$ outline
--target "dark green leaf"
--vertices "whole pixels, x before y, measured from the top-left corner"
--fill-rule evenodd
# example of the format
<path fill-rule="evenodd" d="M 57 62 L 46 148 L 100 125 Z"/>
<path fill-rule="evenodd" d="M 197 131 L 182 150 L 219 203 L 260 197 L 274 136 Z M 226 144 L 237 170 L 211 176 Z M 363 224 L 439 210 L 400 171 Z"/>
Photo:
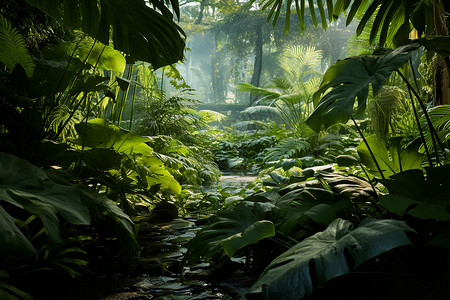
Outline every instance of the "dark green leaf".
<path fill-rule="evenodd" d="M 403 222 L 392 220 L 382 220 L 368 219 L 361 223 L 357 228 L 353 230 L 353 224 L 346 220 L 336 219 L 325 231 L 317 233 L 294 246 L 271 262 L 257 281 L 250 289 L 248 294 L 261 294 L 264 287 L 267 299 L 299 299 L 312 294 L 314 289 L 323 286 L 328 280 L 350 272 L 350 267 L 346 257 L 346 253 L 352 257 L 357 267 L 366 261 L 392 249 L 402 246 L 411 244 L 406 232 L 414 231 Z M 315 270 L 310 270 L 311 265 Z"/>
<path fill-rule="evenodd" d="M 344 60 L 339 61 L 328 69 L 323 78 L 320 88 L 314 95 L 315 110 L 306 122 L 314 131 L 320 131 L 322 123 L 327 128 L 336 123 L 346 123 L 354 113 L 353 109 L 356 99 L 358 99 L 358 112 L 365 110 L 370 84 L 375 97 L 389 76 L 396 70 L 405 64 L 410 58 L 410 52 L 417 50 L 419 46 L 417 43 L 400 47 L 390 52 L 378 55 L 352 57 Z M 327 94 L 320 99 L 323 93 Z"/>
<path fill-rule="evenodd" d="M 440 167 L 426 168 L 426 178 L 422 170 L 410 170 L 394 175 L 389 179 L 383 180 L 379 180 L 389 189 L 389 194 L 383 195 L 380 199 L 380 204 L 392 212 L 401 216 L 407 214 L 422 219 L 433 219 L 439 221 L 450 221 L 450 201 L 448 196 L 450 193 L 450 165 L 445 165 Z"/>

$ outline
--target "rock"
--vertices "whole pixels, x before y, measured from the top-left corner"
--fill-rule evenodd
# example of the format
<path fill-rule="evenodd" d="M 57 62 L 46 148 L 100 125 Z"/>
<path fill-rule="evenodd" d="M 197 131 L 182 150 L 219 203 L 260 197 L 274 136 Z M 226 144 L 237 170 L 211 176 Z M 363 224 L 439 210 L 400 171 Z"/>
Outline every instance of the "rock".
<path fill-rule="evenodd" d="M 176 205 L 169 202 L 163 202 L 161 203 L 156 205 L 152 210 L 152 215 L 151 217 L 152 221 L 161 222 L 168 222 L 178 217 L 178 209 Z"/>

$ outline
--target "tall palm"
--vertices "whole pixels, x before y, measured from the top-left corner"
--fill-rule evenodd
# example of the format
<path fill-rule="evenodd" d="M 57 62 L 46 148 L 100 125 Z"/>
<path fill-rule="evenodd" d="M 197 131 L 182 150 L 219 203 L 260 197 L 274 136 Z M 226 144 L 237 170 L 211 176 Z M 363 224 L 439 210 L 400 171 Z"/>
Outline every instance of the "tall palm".
<path fill-rule="evenodd" d="M 243 83 L 238 85 L 238 89 L 242 91 L 248 91 L 260 97 L 254 106 L 250 106 L 243 111 L 247 113 L 273 113 L 280 116 L 285 123 L 293 132 L 296 136 L 301 137 L 304 121 L 310 113 L 312 109 L 312 104 L 313 94 L 319 86 L 322 75 L 319 71 L 322 57 L 322 52 L 313 47 L 295 46 L 290 46 L 283 51 L 279 61 L 279 65 L 283 72 L 283 76 L 274 78 L 271 86 L 260 88 L 249 84 Z"/>

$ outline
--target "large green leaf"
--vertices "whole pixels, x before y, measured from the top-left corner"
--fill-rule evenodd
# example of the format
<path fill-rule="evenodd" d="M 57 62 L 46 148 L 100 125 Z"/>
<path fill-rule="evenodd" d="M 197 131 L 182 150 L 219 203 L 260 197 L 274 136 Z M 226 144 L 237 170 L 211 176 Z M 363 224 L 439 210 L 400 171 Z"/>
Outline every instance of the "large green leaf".
<path fill-rule="evenodd" d="M 389 189 L 389 194 L 383 195 L 380 199 L 380 204 L 395 214 L 402 216 L 406 214 L 422 219 L 433 219 L 439 221 L 450 221 L 450 165 L 445 165 L 438 167 L 426 167 L 426 178 L 422 170 L 410 170 L 394 175 L 389 179 L 383 180 L 379 180 Z"/>
<path fill-rule="evenodd" d="M 185 257 L 185 261 L 195 261 L 201 258 L 208 260 L 213 256 L 222 254 L 225 250 L 229 254 L 233 254 L 242 247 L 266 237 L 273 236 L 271 221 L 267 221 L 267 214 L 274 209 L 274 205 L 269 203 L 250 202 L 246 201 L 234 206 L 230 207 L 226 209 L 213 218 L 210 223 L 200 230 L 194 238 L 189 242 Z"/>
<path fill-rule="evenodd" d="M 346 274 L 351 271 L 351 264 L 358 266 L 374 257 L 397 247 L 411 244 L 406 232 L 414 231 L 403 222 L 394 220 L 382 220 L 368 219 L 364 221 L 354 230 L 351 222 L 341 219 L 336 219 L 325 231 L 317 233 L 294 246 L 271 262 L 254 285 L 249 290 L 249 294 L 262 294 L 264 289 L 265 299 L 298 299 L 311 294 L 316 287 L 322 287 L 327 281 L 340 275 Z M 348 261 L 347 254 L 352 258 L 352 262 Z"/>
<path fill-rule="evenodd" d="M 182 29 L 174 23 L 172 14 L 166 5 L 166 1 L 154 0 L 149 1 L 137 0 L 132 0 L 125 2 L 121 0 L 102 0 L 98 1 L 84 0 L 26 0 L 31 4 L 37 7 L 57 20 L 61 20 L 70 27 L 81 30 L 106 45 L 110 45 L 110 35 L 112 38 L 114 48 L 123 51 L 134 59 L 150 62 L 155 69 L 182 60 L 185 43 L 180 35 L 184 35 Z M 170 0 L 171 6 L 178 13 L 179 5 L 177 0 Z"/>
<path fill-rule="evenodd" d="M 123 54 L 119 51 L 115 50 L 112 46 L 108 46 L 82 33 L 78 33 L 75 40 L 60 43 L 56 45 L 50 45 L 49 48 L 44 50 L 46 53 L 46 58 L 58 58 L 62 59 L 73 55 L 78 58 L 83 62 L 101 69 L 104 69 L 123 73 L 126 65 L 126 60 Z"/>
<path fill-rule="evenodd" d="M 367 56 L 357 56 L 338 61 L 328 69 L 324 76 L 319 89 L 314 95 L 314 101 L 315 109 L 306 122 L 314 131 L 320 131 L 322 123 L 327 128 L 332 125 L 338 123 L 346 123 L 350 117 L 354 115 L 354 107 L 356 99 L 358 99 L 358 112 L 365 110 L 370 85 L 371 84 L 374 97 L 378 93 L 392 72 L 403 66 L 409 60 L 412 51 L 418 50 L 419 44 L 411 44 L 397 48 L 394 50 L 383 54 Z M 327 94 L 321 98 L 323 93 Z"/>
<path fill-rule="evenodd" d="M 6 257 L 25 256 L 34 253 L 35 251 L 34 247 L 16 225 L 16 220 L 4 210 L 2 206 L 0 206 L 0 242 L 2 246 L 0 249 L 0 254 Z"/>
<path fill-rule="evenodd" d="M 81 224 L 86 225 L 90 224 L 90 216 L 89 211 L 82 203 L 80 199 L 80 191 L 79 187 L 59 184 L 51 180 L 43 170 L 26 161 L 9 154 L 4 153 L 0 153 L 0 199 L 27 211 L 33 215 L 41 218 L 42 222 L 51 241 L 54 242 L 60 241 L 59 224 L 60 226 L 58 215 L 73 224 Z"/>
<path fill-rule="evenodd" d="M 153 149 L 145 143 L 152 141 L 149 137 L 144 137 L 132 132 L 121 129 L 104 119 L 94 119 L 84 123 L 77 124 L 75 127 L 80 136 L 79 146 L 90 149 L 84 152 L 83 156 L 90 167 L 96 167 L 102 170 L 112 169 L 120 166 L 120 158 L 128 159 L 127 168 L 136 172 L 128 176 L 132 179 L 143 184 L 145 189 L 158 184 L 163 189 L 178 195 L 181 191 L 181 186 L 166 169 L 160 159 L 152 155 Z M 106 156 L 96 162 L 95 158 L 102 154 Z M 99 151 L 101 149 L 110 151 Z"/>
<path fill-rule="evenodd" d="M 418 152 L 420 144 L 416 142 L 403 149 L 401 148 L 400 143 L 401 138 L 391 139 L 391 142 L 388 146 L 385 141 L 373 135 L 366 138 L 366 140 L 379 166 L 382 171 L 385 178 L 386 178 L 405 170 L 416 169 L 420 168 L 423 160 L 423 155 Z M 357 148 L 361 161 L 368 169 L 372 173 L 380 177 L 381 176 L 371 155 L 367 147 L 363 141 Z"/>
<path fill-rule="evenodd" d="M 248 245 L 253 244 L 264 238 L 270 237 L 275 235 L 275 226 L 271 221 L 267 220 L 260 220 L 262 221 L 257 221 L 248 227 L 242 232 L 237 233 L 223 240 L 222 241 L 222 246 L 227 255 L 231 257 L 240 249 Z"/>
<path fill-rule="evenodd" d="M 80 146 L 84 146 L 84 148 L 102 148 L 115 150 L 115 151 L 128 154 L 137 153 L 145 155 L 151 155 L 153 150 L 145 143 L 150 141 L 149 137 L 144 137 L 135 133 L 121 129 L 116 126 L 111 124 L 108 120 L 102 119 L 93 119 L 85 123 L 81 123 L 74 126 L 80 136 L 81 141 L 79 143 Z"/>
<path fill-rule="evenodd" d="M 279 209 L 277 212 L 277 226 L 281 232 L 291 235 L 296 226 L 303 226 L 309 223 L 311 220 L 324 226 L 328 226 L 336 217 L 336 212 L 349 206 L 351 202 L 347 199 L 339 199 L 336 194 L 329 190 L 313 187 L 306 187 L 304 188 L 296 189 L 285 194 L 276 201 L 276 204 Z"/>
<path fill-rule="evenodd" d="M 437 132 L 441 142 L 444 143 L 450 139 L 450 105 L 440 105 L 432 108 L 428 111 L 428 115 L 433 126 Z M 426 145 L 431 151 L 435 151 L 433 140 L 431 137 L 431 134 L 428 130 L 425 134 L 425 141 Z M 420 121 L 422 128 L 427 128 L 427 122 L 425 116 L 422 116 Z M 420 149 L 422 153 L 425 151 L 425 145 L 422 145 Z"/>

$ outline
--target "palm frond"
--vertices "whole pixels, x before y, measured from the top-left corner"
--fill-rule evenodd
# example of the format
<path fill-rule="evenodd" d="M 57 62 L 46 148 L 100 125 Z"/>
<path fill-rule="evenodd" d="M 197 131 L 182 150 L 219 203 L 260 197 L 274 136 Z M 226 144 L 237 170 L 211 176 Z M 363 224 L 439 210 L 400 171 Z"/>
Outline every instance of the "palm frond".
<path fill-rule="evenodd" d="M 264 99 L 271 100 L 278 98 L 280 95 L 280 93 L 278 93 L 269 89 L 265 88 L 256 87 L 250 84 L 246 83 L 242 83 L 235 86 L 238 91 L 248 91 L 259 96 L 263 97 Z"/>
<path fill-rule="evenodd" d="M 272 79 L 273 84 L 274 82 L 275 87 L 285 91 L 288 90 L 292 89 L 292 83 L 287 79 L 283 77 L 276 77 Z"/>
<path fill-rule="evenodd" d="M 28 76 L 32 76 L 34 69 L 34 64 L 31 57 L 26 47 L 25 41 L 19 33 L 4 16 L 0 14 L 0 61 L 6 66 L 8 70 L 12 71 L 16 64 L 20 64 L 24 69 L 27 75 Z"/>
<path fill-rule="evenodd" d="M 277 115 L 281 115 L 280 112 L 279 108 L 275 107 L 267 106 L 250 106 L 243 110 L 243 113 L 253 114 L 264 113 L 268 113 L 266 112 L 272 113 Z"/>
<path fill-rule="evenodd" d="M 276 161 L 282 159 L 300 157 L 306 154 L 311 148 L 310 144 L 306 140 L 297 138 L 292 138 L 292 137 L 284 140 L 274 147 L 269 149 L 266 154 L 264 158 L 264 162 L 272 161 Z"/>

